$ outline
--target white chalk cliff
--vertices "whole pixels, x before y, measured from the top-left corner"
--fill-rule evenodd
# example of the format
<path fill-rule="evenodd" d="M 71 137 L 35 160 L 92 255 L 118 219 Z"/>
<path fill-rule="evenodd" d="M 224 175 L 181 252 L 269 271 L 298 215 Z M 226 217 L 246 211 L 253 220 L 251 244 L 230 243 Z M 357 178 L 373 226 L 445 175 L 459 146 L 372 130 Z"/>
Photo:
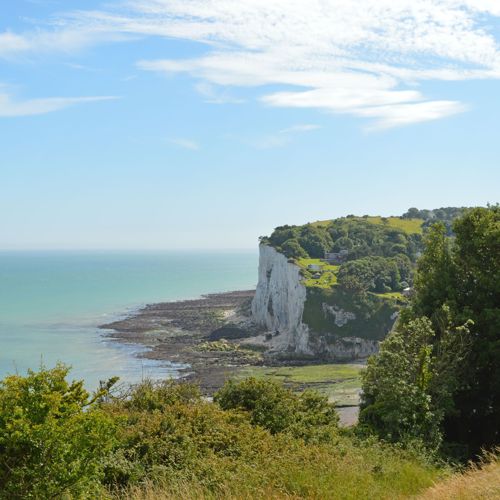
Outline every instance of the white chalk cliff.
<path fill-rule="evenodd" d="M 287 257 L 268 245 L 260 245 L 259 278 L 255 296 L 252 303 L 252 314 L 254 322 L 260 326 L 266 328 L 269 333 L 268 345 L 272 353 L 323 357 L 340 360 L 349 360 L 365 357 L 377 351 L 379 342 L 355 337 L 344 337 L 329 343 L 324 338 L 316 335 L 312 338 L 308 325 L 303 323 L 304 306 L 307 298 L 307 290 L 301 281 L 300 268 L 292 262 L 288 261 Z M 354 314 L 339 308 L 333 308 L 324 304 L 324 314 L 333 315 L 336 326 L 341 326 L 356 318 Z"/>
<path fill-rule="evenodd" d="M 309 334 L 307 326 L 302 323 L 302 316 L 306 299 L 306 287 L 301 283 L 300 268 L 291 262 L 282 254 L 277 252 L 273 247 L 266 245 L 260 245 L 259 278 L 255 296 L 252 303 L 252 313 L 254 321 L 276 335 L 273 337 L 272 348 L 278 351 L 289 351 L 307 354 Z"/>

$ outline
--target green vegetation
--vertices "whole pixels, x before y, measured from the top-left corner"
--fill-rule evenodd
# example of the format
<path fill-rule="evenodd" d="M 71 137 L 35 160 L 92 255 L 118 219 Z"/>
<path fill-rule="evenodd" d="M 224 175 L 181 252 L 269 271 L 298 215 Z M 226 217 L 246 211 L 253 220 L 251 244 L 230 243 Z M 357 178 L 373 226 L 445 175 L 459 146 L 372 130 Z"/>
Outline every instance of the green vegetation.
<path fill-rule="evenodd" d="M 114 434 L 117 422 L 99 407 L 99 399 L 106 391 L 102 391 L 92 397 L 84 390 L 82 381 L 70 383 L 65 379 L 69 370 L 61 365 L 51 370 L 29 371 L 27 376 L 11 375 L 0 382 L 0 499 L 59 498 L 65 493 L 78 497 L 84 494 L 90 496 L 98 491 L 104 476 L 103 464 L 115 445 Z"/>
<path fill-rule="evenodd" d="M 399 308 L 397 299 L 391 295 L 387 297 L 375 294 L 355 294 L 344 291 L 341 287 L 337 286 L 330 289 L 310 288 L 308 292 L 303 314 L 303 321 L 310 327 L 312 336 L 321 335 L 328 343 L 346 337 L 360 337 L 373 340 L 382 340 L 394 322 L 393 315 Z M 344 311 L 350 314 L 348 321 L 337 323 L 335 314 L 327 309 L 328 305 L 336 311 Z"/>
<path fill-rule="evenodd" d="M 418 217 L 414 218 L 392 217 L 369 216 L 361 218 L 373 224 L 387 226 L 393 228 L 399 229 L 403 231 L 408 234 L 422 234 L 423 230 L 422 226 L 424 222 L 422 218 Z"/>
<path fill-rule="evenodd" d="M 298 395 L 271 382 L 253 379 L 228 384 L 216 395 L 214 404 L 204 400 L 195 386 L 170 382 L 154 383 L 147 381 L 124 392 L 111 393 L 112 381 L 92 397 L 83 391 L 81 382 L 69 383 L 65 381 L 66 368 L 58 368 L 4 379 L 0 396 L 0 499 L 49 498 L 160 498 L 278 498 L 293 497 L 355 499 L 394 498 L 413 495 L 423 491 L 447 472 L 413 453 L 369 439 L 361 439 L 337 427 L 336 409 L 322 396 L 310 390 Z"/>
<path fill-rule="evenodd" d="M 360 416 L 361 422 L 385 439 L 397 442 L 420 440 L 426 448 L 437 449 L 462 460 L 476 456 L 482 449 L 498 446 L 500 438 L 500 354 L 498 335 L 500 327 L 500 209 L 498 205 L 487 208 L 478 208 L 467 211 L 453 223 L 454 239 L 447 238 L 447 230 L 443 222 L 431 226 L 426 238 L 426 249 L 418 265 L 416 280 L 416 293 L 410 308 L 404 311 L 395 331 L 381 344 L 380 355 L 370 359 L 363 383 L 363 409 Z"/>
<path fill-rule="evenodd" d="M 349 336 L 378 340 L 384 338 L 394 324 L 394 314 L 408 301 L 401 293 L 408 288 L 412 288 L 416 262 L 424 247 L 423 236 L 429 229 L 431 221 L 443 220 L 451 234 L 451 221 L 465 211 L 460 208 L 445 208 L 432 211 L 411 208 L 405 215 L 398 217 L 365 216 L 357 217 L 352 215 L 338 219 L 319 221 L 301 226 L 278 226 L 270 236 L 261 238 L 261 242 L 272 246 L 299 266 L 303 284 L 307 289 L 307 298 L 302 320 L 310 327 L 312 334 L 326 335 L 326 341 L 330 343 Z M 347 322 L 339 322 L 330 306 L 334 307 L 336 311 L 352 313 Z M 327 263 L 326 254 L 331 254 Z"/>
<path fill-rule="evenodd" d="M 283 226 L 276 228 L 269 238 L 261 238 L 262 242 L 273 246 L 288 257 L 295 259 L 323 259 L 326 252 L 338 252 L 342 250 L 348 250 L 348 260 L 354 260 L 362 257 L 373 256 L 391 257 L 401 254 L 407 255 L 411 260 L 415 260 L 415 255 L 421 248 L 421 227 L 423 220 L 406 219 L 395 217 L 386 218 L 374 217 L 347 217 L 328 221 L 319 222 L 302 226 Z"/>
<path fill-rule="evenodd" d="M 438 222 L 442 222 L 445 226 L 448 237 L 453 233 L 453 228 L 452 228 L 454 220 L 462 216 L 468 208 L 462 207 L 447 207 L 431 210 L 426 209 L 422 210 L 412 207 L 401 217 L 406 220 L 413 219 L 423 219 L 422 229 L 425 231 L 435 223 Z"/>
<path fill-rule="evenodd" d="M 417 215 L 415 218 L 397 217 L 366 216 L 360 217 L 348 217 L 352 220 L 359 220 L 366 221 L 373 224 L 387 226 L 393 228 L 400 229 L 409 234 L 421 234 L 423 229 L 422 226 L 424 222 L 424 218 Z M 323 221 L 317 221 L 310 224 L 316 227 L 328 227 L 334 220 L 325 220 Z"/>
<path fill-rule="evenodd" d="M 329 289 L 337 283 L 337 274 L 340 266 L 332 265 L 321 259 L 300 258 L 296 262 L 301 269 L 301 273 L 303 277 L 303 282 L 306 287 L 316 287 L 325 289 Z M 310 265 L 315 266 L 320 266 L 322 270 L 318 271 L 309 269 Z M 319 273 L 319 277 L 315 277 L 318 275 Z"/>
<path fill-rule="evenodd" d="M 406 255 L 402 254 L 395 257 L 387 258 L 376 256 L 364 257 L 341 265 L 337 277 L 338 282 L 343 289 L 350 292 L 358 294 L 369 292 L 373 292 L 382 294 L 401 291 L 408 286 L 408 283 L 412 281 L 412 272 L 411 263 Z"/>
<path fill-rule="evenodd" d="M 247 367 L 239 374 L 239 378 L 253 377 L 257 379 L 264 379 L 278 382 L 298 393 L 306 388 L 316 390 L 327 397 L 338 405 L 357 405 L 359 401 L 359 394 L 361 386 L 361 375 L 362 365 L 354 364 L 324 364 L 320 365 L 273 367 Z"/>

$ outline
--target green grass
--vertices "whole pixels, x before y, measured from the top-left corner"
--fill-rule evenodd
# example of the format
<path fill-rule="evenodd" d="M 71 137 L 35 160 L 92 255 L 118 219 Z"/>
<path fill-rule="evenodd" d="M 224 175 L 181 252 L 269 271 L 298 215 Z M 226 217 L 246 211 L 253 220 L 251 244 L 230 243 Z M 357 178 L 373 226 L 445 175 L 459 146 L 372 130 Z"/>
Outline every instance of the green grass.
<path fill-rule="evenodd" d="M 422 225 L 424 221 L 421 219 L 403 219 L 399 217 L 390 217 L 384 218 L 380 216 L 370 216 L 368 217 L 357 217 L 354 219 L 362 221 L 364 220 L 377 225 L 389 225 L 387 226 L 401 229 L 409 234 L 422 234 Z M 312 226 L 319 227 L 326 227 L 333 221 L 331 220 L 324 220 L 311 223 Z M 384 223 L 383 219 L 388 221 Z"/>
<path fill-rule="evenodd" d="M 406 297 L 399 292 L 391 292 L 381 293 L 367 292 L 378 297 L 383 298 L 389 299 L 393 299 L 397 301 L 407 301 Z"/>
<path fill-rule="evenodd" d="M 304 307 L 303 322 L 309 326 L 312 335 L 322 335 L 327 342 L 333 342 L 342 337 L 360 337 L 373 340 L 380 340 L 384 338 L 394 323 L 390 316 L 399 309 L 394 298 L 383 297 L 369 293 L 365 297 L 343 292 L 338 285 L 328 289 L 313 287 L 307 288 L 307 299 Z M 334 317 L 324 312 L 323 304 L 331 305 L 355 314 L 356 318 L 339 327 L 334 323 Z"/>
<path fill-rule="evenodd" d="M 310 224 L 315 227 L 325 227 L 329 225 L 332 221 L 332 219 L 328 219 L 330 220 L 325 220 L 313 222 Z"/>
<path fill-rule="evenodd" d="M 380 216 L 371 216 L 366 218 L 357 218 L 357 220 L 365 220 L 373 224 L 387 226 L 397 228 L 402 230 L 409 234 L 422 234 L 422 225 L 424 221 L 421 219 L 402 219 L 398 217 L 390 217 L 384 218 Z M 388 220 L 385 224 L 383 219 Z"/>
<path fill-rule="evenodd" d="M 339 266 L 329 264 L 320 259 L 303 258 L 297 260 L 297 264 L 302 270 L 304 278 L 302 282 L 306 287 L 316 287 L 326 289 L 330 288 L 337 283 L 337 274 Z M 321 277 L 317 279 L 313 279 L 312 276 L 317 272 L 308 270 L 308 265 L 317 265 L 321 266 Z"/>
<path fill-rule="evenodd" d="M 311 365 L 295 367 L 247 367 L 238 373 L 237 378 L 242 379 L 247 377 L 264 378 L 273 380 L 283 384 L 297 391 L 301 391 L 308 388 L 317 390 L 321 393 L 328 396 L 330 400 L 342 406 L 349 405 L 357 405 L 359 401 L 359 393 L 361 386 L 360 372 L 364 366 L 357 364 L 325 364 L 323 365 Z"/>

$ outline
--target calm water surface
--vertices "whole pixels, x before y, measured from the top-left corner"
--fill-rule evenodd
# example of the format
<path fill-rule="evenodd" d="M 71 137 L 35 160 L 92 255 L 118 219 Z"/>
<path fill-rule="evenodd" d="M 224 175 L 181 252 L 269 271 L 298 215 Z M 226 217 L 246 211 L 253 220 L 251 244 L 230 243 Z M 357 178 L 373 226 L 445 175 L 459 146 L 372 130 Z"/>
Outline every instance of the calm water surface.
<path fill-rule="evenodd" d="M 50 367 L 60 360 L 73 366 L 72 377 L 85 379 L 89 387 L 95 387 L 98 381 L 116 375 L 128 383 L 139 380 L 144 376 L 163 377 L 176 375 L 178 365 L 138 359 L 134 354 L 144 349 L 139 346 L 126 346 L 106 340 L 96 326 L 123 315 L 146 303 L 194 298 L 206 293 L 254 288 L 257 280 L 257 252 L 193 252 L 120 252 L 0 252 L 0 378 L 8 373 L 25 372 L 27 368 L 38 368 L 42 363 Z"/>

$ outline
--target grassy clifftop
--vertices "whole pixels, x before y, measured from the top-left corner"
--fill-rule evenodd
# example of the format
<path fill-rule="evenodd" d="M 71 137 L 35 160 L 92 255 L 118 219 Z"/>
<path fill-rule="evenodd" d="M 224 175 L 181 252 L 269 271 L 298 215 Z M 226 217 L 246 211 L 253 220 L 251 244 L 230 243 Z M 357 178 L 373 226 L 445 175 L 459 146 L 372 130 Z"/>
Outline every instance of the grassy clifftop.
<path fill-rule="evenodd" d="M 422 234 L 423 230 L 424 219 L 420 218 L 409 218 L 390 216 L 392 217 L 372 216 L 365 216 L 361 217 L 348 217 L 353 220 L 365 221 L 369 223 L 393 228 L 400 229 L 409 234 Z M 310 224 L 316 227 L 328 227 L 335 219 L 329 219 L 331 220 L 317 221 Z"/>

